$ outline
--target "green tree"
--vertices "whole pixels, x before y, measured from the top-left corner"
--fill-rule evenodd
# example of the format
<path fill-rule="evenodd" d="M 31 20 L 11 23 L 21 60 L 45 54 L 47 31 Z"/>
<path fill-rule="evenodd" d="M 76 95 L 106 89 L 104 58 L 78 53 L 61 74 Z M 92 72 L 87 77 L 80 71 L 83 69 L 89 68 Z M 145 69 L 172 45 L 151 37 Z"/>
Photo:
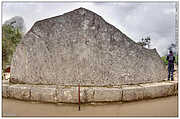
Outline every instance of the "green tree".
<path fill-rule="evenodd" d="M 162 56 L 161 59 L 164 63 L 165 64 L 166 64 L 167 66 L 168 62 L 166 59 L 167 56 Z"/>
<path fill-rule="evenodd" d="M 3 67 L 1 68 L 5 69 L 6 67 L 6 65 L 10 65 L 13 54 L 13 53 L 15 50 L 17 45 L 20 41 L 21 37 L 22 39 L 22 34 L 19 30 L 18 28 L 14 28 L 13 26 L 4 24 L 2 27 L 2 53 Z"/>

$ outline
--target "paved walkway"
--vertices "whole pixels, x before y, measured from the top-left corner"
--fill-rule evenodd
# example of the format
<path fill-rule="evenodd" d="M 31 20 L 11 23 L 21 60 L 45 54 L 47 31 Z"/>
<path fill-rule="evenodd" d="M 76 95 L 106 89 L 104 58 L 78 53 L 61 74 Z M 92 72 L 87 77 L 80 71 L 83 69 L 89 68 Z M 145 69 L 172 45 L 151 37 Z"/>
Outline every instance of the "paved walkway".
<path fill-rule="evenodd" d="M 134 116 L 154 116 L 165 116 L 169 117 L 170 116 L 177 117 L 178 115 L 178 97 L 176 96 L 171 96 L 169 97 L 152 99 L 150 100 L 145 100 L 126 103 L 105 103 L 91 104 L 87 104 L 81 105 L 81 111 L 78 111 L 78 105 L 76 104 L 54 104 L 46 103 L 28 102 L 10 99 L 3 99 L 3 103 L 2 108 L 3 116 Z"/>

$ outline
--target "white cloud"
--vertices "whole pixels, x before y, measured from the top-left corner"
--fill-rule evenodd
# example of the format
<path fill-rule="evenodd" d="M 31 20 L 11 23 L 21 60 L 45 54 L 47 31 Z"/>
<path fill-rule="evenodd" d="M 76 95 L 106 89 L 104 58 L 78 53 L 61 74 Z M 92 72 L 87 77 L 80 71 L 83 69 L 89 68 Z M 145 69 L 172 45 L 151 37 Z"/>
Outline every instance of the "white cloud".
<path fill-rule="evenodd" d="M 3 2 L 3 22 L 15 16 L 19 16 L 23 17 L 26 25 L 26 30 L 30 29 L 35 22 L 39 20 L 55 16 L 61 15 L 64 13 L 71 11 L 80 7 L 86 8 L 96 13 L 101 16 L 109 23 L 113 25 L 135 41 L 139 41 L 142 37 L 151 36 L 152 42 L 152 48 L 156 48 L 159 54 L 162 55 L 166 54 L 167 46 L 175 42 L 175 3 L 171 2 L 149 2 L 145 3 L 141 2 L 132 3 L 128 2 L 122 3 L 124 2 L 15 2 Z"/>

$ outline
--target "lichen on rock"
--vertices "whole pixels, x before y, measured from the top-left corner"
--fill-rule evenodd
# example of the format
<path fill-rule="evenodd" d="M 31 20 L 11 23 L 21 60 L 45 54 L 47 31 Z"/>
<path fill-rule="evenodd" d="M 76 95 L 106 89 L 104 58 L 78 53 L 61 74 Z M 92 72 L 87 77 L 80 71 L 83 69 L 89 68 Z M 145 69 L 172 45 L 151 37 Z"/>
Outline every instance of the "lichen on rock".
<path fill-rule="evenodd" d="M 46 19 L 36 22 L 30 30 L 24 37 L 18 45 L 12 59 L 11 68 L 11 78 L 15 80 L 10 82 L 15 83 L 36 84 L 63 85 L 75 85 L 79 84 L 84 85 L 99 86 L 129 84 L 136 84 L 150 82 L 157 82 L 165 79 L 167 71 L 156 50 L 152 49 L 147 49 L 137 44 L 119 30 L 112 25 L 108 23 L 100 16 L 84 8 L 80 8 L 62 15 Z"/>

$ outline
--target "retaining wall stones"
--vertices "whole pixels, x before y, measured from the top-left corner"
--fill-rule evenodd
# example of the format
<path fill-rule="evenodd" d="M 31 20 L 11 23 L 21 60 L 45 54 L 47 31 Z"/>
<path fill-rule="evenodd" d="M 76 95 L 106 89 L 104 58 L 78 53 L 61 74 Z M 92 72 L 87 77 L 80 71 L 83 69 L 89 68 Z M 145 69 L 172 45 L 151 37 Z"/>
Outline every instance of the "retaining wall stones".
<path fill-rule="evenodd" d="M 9 89 L 9 84 L 3 84 L 2 89 L 2 96 L 6 98 L 9 97 L 9 92 L 8 87 Z"/>
<path fill-rule="evenodd" d="M 102 102 L 121 101 L 125 102 L 127 101 L 131 101 L 138 100 L 155 98 L 160 97 L 169 96 L 178 94 L 178 82 L 176 81 L 164 81 L 164 82 L 133 85 L 124 85 L 113 87 L 81 87 L 80 94 L 81 101 L 82 103 L 93 102 Z M 37 101 L 43 102 L 62 103 L 78 103 L 78 87 L 73 86 L 73 87 L 62 86 L 50 85 L 44 86 L 46 85 L 35 85 L 15 84 L 11 84 L 13 85 L 7 84 L 3 84 L 2 89 L 2 93 L 3 97 L 8 98 L 13 98 L 22 100 Z"/>
<path fill-rule="evenodd" d="M 133 85 L 127 86 L 129 85 L 124 85 L 126 86 L 122 86 L 123 93 L 122 100 L 123 101 L 129 101 L 138 100 L 142 100 L 144 95 L 144 87 L 139 86 L 135 85 L 131 86 Z"/>
<path fill-rule="evenodd" d="M 101 88 L 103 87 L 97 87 L 99 88 L 94 88 L 95 93 L 94 94 L 94 102 L 98 102 L 109 101 L 121 101 L 122 97 L 122 89 L 120 88 L 103 88 L 105 87 Z"/>
<path fill-rule="evenodd" d="M 153 98 L 167 96 L 173 95 L 175 91 L 175 85 L 172 83 L 165 82 L 167 83 L 161 82 L 163 83 L 159 83 L 145 84 L 140 85 L 144 87 L 144 97 L 142 97 L 147 99 L 149 98 Z"/>
<path fill-rule="evenodd" d="M 30 100 L 36 101 L 51 102 L 56 102 L 56 86 L 46 86 L 42 85 L 44 86 L 32 86 L 31 91 L 31 95 Z"/>
<path fill-rule="evenodd" d="M 6 95 L 9 95 L 9 97 L 13 97 L 13 98 L 25 100 L 29 100 L 31 96 L 31 92 L 30 94 L 31 88 L 33 86 L 29 85 L 22 85 L 19 84 L 15 85 L 10 85 L 8 89 L 7 87 L 8 90 L 6 92 L 10 93 Z"/>

